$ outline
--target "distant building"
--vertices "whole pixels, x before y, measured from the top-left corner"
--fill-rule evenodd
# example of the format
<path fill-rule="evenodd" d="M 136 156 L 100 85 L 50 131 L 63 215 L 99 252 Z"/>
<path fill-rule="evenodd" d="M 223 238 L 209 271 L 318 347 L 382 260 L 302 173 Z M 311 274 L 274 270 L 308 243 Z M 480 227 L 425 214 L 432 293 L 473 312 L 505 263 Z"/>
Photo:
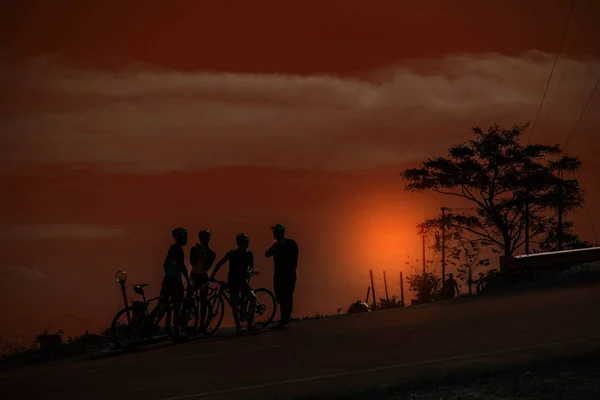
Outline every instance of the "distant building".
<path fill-rule="evenodd" d="M 526 270 L 554 270 L 561 272 L 579 265 L 590 263 L 600 262 L 600 247 L 568 250 L 532 254 L 516 256 L 500 256 L 500 271 L 503 273 L 508 273 Z"/>

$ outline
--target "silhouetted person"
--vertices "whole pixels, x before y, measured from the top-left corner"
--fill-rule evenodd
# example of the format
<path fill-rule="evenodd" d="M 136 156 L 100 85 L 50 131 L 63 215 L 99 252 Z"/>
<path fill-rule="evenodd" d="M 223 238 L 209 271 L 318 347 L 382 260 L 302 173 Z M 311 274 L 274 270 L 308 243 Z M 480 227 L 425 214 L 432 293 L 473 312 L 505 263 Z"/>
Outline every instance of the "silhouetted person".
<path fill-rule="evenodd" d="M 256 300 L 248 281 L 251 273 L 254 271 L 254 260 L 253 253 L 248 249 L 249 245 L 249 238 L 245 233 L 241 233 L 236 236 L 237 248 L 228 252 L 216 265 L 209 279 L 213 280 L 216 274 L 224 263 L 229 261 L 229 270 L 227 284 L 230 292 L 232 309 L 237 333 L 241 334 L 241 324 L 239 320 L 238 315 L 240 305 L 240 298 L 242 294 L 246 295 L 250 302 L 250 311 L 248 317 L 248 330 L 254 330 L 253 317 Z"/>
<path fill-rule="evenodd" d="M 448 275 L 448 279 L 445 281 L 443 286 L 444 298 L 448 299 L 452 299 L 457 295 L 459 294 L 459 290 L 458 285 L 456 281 L 453 277 L 453 273 L 449 273 Z"/>
<path fill-rule="evenodd" d="M 185 263 L 184 251 L 183 247 L 187 244 L 188 236 L 187 228 L 179 227 L 172 230 L 172 235 L 175 241 L 171 246 L 165 259 L 163 268 L 164 274 L 160 295 L 159 302 L 162 306 L 169 302 L 173 302 L 174 318 L 174 325 L 176 333 L 179 334 L 180 323 L 181 319 L 181 306 L 184 296 L 184 287 L 181 278 L 183 274 L 189 286 L 190 281 Z M 162 313 L 156 316 L 161 319 L 164 311 L 156 306 Z"/>
<path fill-rule="evenodd" d="M 208 273 L 214 262 L 217 254 L 209 247 L 211 236 L 210 230 L 201 230 L 198 235 L 199 241 L 190 251 L 190 263 L 192 266 L 190 277 L 193 285 L 188 287 L 193 290 L 188 290 L 188 298 L 191 298 L 194 292 L 198 293 L 200 301 L 200 329 L 204 331 L 206 321 L 208 288 L 209 277 Z"/>
<path fill-rule="evenodd" d="M 297 270 L 299 253 L 299 249 L 296 241 L 285 237 L 286 227 L 280 223 L 271 228 L 275 242 L 265 253 L 266 258 L 273 257 L 274 265 L 274 288 L 276 300 L 280 307 L 280 320 L 279 324 L 276 328 L 284 329 L 288 328 L 293 308 L 293 298 L 297 277 Z"/>

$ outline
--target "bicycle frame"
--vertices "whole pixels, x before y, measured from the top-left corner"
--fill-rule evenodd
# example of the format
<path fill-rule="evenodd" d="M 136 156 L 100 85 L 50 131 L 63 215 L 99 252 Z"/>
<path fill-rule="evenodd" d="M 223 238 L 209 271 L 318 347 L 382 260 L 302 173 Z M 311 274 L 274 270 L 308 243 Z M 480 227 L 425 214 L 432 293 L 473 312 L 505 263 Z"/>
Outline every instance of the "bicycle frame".
<path fill-rule="evenodd" d="M 227 283 L 223 281 L 214 281 L 219 285 L 219 289 L 213 289 L 214 292 L 215 290 L 217 295 L 225 300 L 229 306 L 229 307 L 233 309 L 231 294 L 228 287 Z M 241 321 L 245 321 L 247 319 L 245 307 L 243 307 L 243 302 L 247 299 L 248 295 L 247 293 L 243 293 L 241 298 L 241 302 L 240 306 L 238 310 L 240 319 Z M 253 290 L 250 290 L 251 293 L 254 294 Z M 249 283 L 250 278 L 247 282 Z"/>
<path fill-rule="evenodd" d="M 215 289 L 209 287 L 209 293 L 208 298 L 212 295 L 216 294 L 224 298 L 231 307 L 231 300 L 229 288 L 227 282 L 221 281 L 214 281 L 218 284 L 219 288 Z M 259 274 L 255 271 L 252 271 L 246 281 L 249 284 L 252 277 Z M 254 292 L 251 288 L 250 292 L 254 295 Z M 210 291 L 214 292 L 211 295 Z M 229 293 L 229 296 L 226 295 Z M 246 296 L 246 294 L 243 295 Z"/>
<path fill-rule="evenodd" d="M 215 283 L 219 284 L 219 289 L 215 289 L 216 293 L 215 294 L 219 296 L 225 300 L 230 307 L 231 307 L 231 296 L 226 282 L 220 281 L 216 281 Z"/>
<path fill-rule="evenodd" d="M 154 317 L 158 314 L 161 303 L 157 301 L 162 297 L 158 296 L 148 299 L 147 300 L 143 288 L 139 288 L 139 291 L 136 290 L 136 293 L 142 297 L 143 301 L 132 301 L 132 307 L 135 307 L 137 309 L 143 309 L 143 313 L 146 318 L 150 317 Z M 162 319 L 167 313 L 174 303 L 170 301 L 162 304 L 166 308 L 164 313 L 159 320 L 151 322 L 155 325 L 158 326 Z M 151 302 L 157 302 L 156 306 L 150 311 L 149 310 Z M 135 313 L 133 314 L 132 319 L 136 317 L 139 314 Z"/>

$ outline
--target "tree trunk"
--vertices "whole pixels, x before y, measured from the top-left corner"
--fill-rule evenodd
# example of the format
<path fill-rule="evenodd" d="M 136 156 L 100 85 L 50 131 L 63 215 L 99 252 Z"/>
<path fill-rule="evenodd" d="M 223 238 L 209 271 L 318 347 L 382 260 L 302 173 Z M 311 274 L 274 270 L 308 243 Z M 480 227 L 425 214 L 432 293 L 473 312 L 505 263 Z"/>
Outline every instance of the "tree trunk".
<path fill-rule="evenodd" d="M 512 254 L 512 249 L 511 251 L 512 243 L 511 238 L 507 230 L 503 230 L 502 235 L 503 233 L 504 251 L 504 256 L 511 256 Z"/>
<path fill-rule="evenodd" d="M 472 294 L 472 283 L 473 285 L 472 276 L 472 268 L 470 264 L 468 267 L 468 293 L 470 297 Z"/>

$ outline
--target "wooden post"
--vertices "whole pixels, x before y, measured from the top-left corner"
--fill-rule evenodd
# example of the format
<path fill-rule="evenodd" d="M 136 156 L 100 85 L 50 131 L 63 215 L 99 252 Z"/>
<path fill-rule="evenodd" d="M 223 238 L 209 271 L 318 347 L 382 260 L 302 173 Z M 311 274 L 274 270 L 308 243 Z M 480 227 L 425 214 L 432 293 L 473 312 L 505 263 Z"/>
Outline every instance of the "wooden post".
<path fill-rule="evenodd" d="M 389 298 L 387 285 L 386 276 L 386 272 L 384 271 L 383 273 L 384 283 L 386 299 L 386 301 L 389 305 Z"/>
<path fill-rule="evenodd" d="M 526 184 L 525 205 L 525 254 L 530 254 L 530 203 L 529 205 L 530 197 L 530 187 L 529 176 Z"/>
<path fill-rule="evenodd" d="M 374 309 L 377 308 L 377 304 L 375 294 L 375 290 L 373 276 L 372 270 L 370 270 L 371 289 L 371 291 L 373 302 L 373 307 Z"/>
<path fill-rule="evenodd" d="M 562 179 L 563 175 L 561 166 L 559 168 L 559 178 L 557 190 L 558 192 L 558 220 L 556 240 L 557 240 L 557 251 L 561 251 L 562 247 L 563 223 L 563 215 L 564 211 L 563 198 L 563 183 Z"/>
<path fill-rule="evenodd" d="M 422 256 L 423 272 L 423 276 L 425 276 L 426 272 L 426 262 L 425 257 L 426 259 L 426 250 L 425 248 L 426 244 L 425 237 L 425 233 L 423 229 L 422 234 Z"/>
<path fill-rule="evenodd" d="M 445 213 L 447 209 L 446 207 L 441 207 L 442 215 L 441 225 L 442 231 L 442 256 L 441 254 L 442 260 L 441 259 L 442 269 L 442 284 L 445 280 L 445 265 L 446 267 L 445 261 L 446 263 L 445 256 L 445 246 L 446 232 L 445 228 L 446 222 L 446 215 Z"/>
<path fill-rule="evenodd" d="M 404 308 L 405 303 L 404 300 L 403 280 L 403 274 L 404 273 L 400 272 L 400 287 L 401 303 Z"/>

